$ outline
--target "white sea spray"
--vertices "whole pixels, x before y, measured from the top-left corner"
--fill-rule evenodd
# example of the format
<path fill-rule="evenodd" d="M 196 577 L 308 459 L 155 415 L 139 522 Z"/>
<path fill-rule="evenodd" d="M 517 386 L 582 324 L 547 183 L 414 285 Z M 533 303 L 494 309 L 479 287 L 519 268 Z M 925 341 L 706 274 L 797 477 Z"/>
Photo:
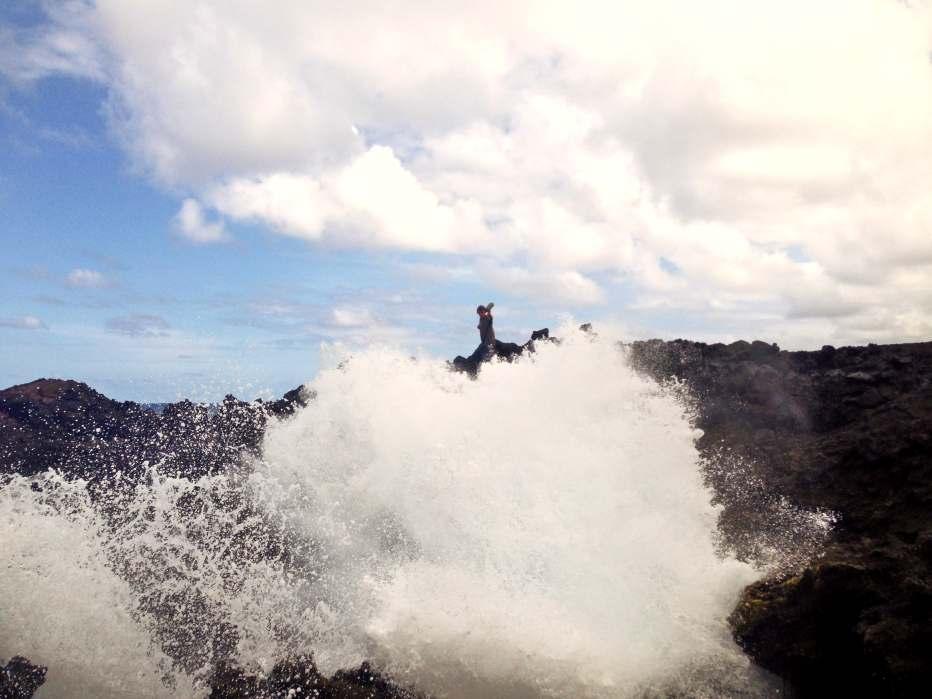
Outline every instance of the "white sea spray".
<path fill-rule="evenodd" d="M 206 694 L 212 666 L 225 659 L 259 671 L 288 655 L 311 652 L 325 673 L 371 660 L 398 680 L 440 696 L 667 696 L 768 695 L 770 689 L 731 640 L 726 620 L 741 590 L 761 572 L 715 550 L 717 511 L 704 484 L 687 412 L 678 396 L 630 370 L 615 345 L 570 332 L 562 345 L 543 344 L 535 355 L 512 364 L 487 363 L 477 380 L 448 372 L 444 364 L 380 347 L 337 358 L 311 382 L 317 398 L 293 417 L 269 427 L 261 460 L 195 481 L 149 472 L 149 479 L 91 501 L 80 482 L 66 483 L 53 473 L 32 480 L 16 477 L 0 488 L 0 524 L 5 545 L 0 574 L 0 658 L 19 653 L 50 668 L 42 696 L 194 696 Z"/>

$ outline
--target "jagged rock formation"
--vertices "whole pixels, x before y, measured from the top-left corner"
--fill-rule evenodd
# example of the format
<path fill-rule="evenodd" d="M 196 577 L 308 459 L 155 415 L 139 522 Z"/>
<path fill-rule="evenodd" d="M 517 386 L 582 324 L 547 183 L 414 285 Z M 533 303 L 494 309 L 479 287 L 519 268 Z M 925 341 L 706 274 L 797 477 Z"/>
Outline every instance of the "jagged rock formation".
<path fill-rule="evenodd" d="M 801 696 L 921 696 L 932 680 L 932 343 L 823 349 L 816 352 L 786 352 L 762 342 L 707 345 L 680 340 L 672 342 L 634 342 L 629 348 L 631 363 L 661 380 L 676 376 L 688 383 L 697 399 L 696 424 L 705 432 L 698 445 L 709 466 L 708 477 L 724 510 L 721 523 L 726 542 L 741 551 L 744 532 L 767 532 L 774 499 L 782 497 L 807 508 L 832 510 L 839 517 L 823 553 L 804 567 L 748 587 L 730 619 L 736 639 L 757 662 L 790 681 Z M 742 487 L 736 487 L 731 464 L 742 464 Z"/>
<path fill-rule="evenodd" d="M 532 332 L 531 338 L 525 344 L 507 343 L 496 340 L 494 355 L 509 362 L 522 355 L 526 352 L 533 353 L 537 341 L 548 341 L 559 342 L 556 338 L 550 338 L 548 327 Z M 486 357 L 486 349 L 481 343 L 469 357 L 458 356 L 448 363 L 451 370 L 466 373 L 473 377 L 478 375 L 482 363 Z"/>
<path fill-rule="evenodd" d="M 6 666 L 0 667 L 0 699 L 29 699 L 42 684 L 44 684 L 47 668 L 35 665 L 22 656 L 13 656 Z"/>
<path fill-rule="evenodd" d="M 194 479 L 235 466 L 244 454 L 257 453 L 269 418 L 289 416 L 314 396 L 298 387 L 278 401 L 246 403 L 228 395 L 219 406 L 196 405 L 188 401 L 170 404 L 157 413 L 132 402 L 115 402 L 82 383 L 55 379 L 43 379 L 0 391 L 0 474 L 33 475 L 54 467 L 70 478 L 85 478 L 100 497 L 99 508 L 118 525 L 122 515 L 114 500 L 122 485 L 131 485 L 147 474 L 148 466 L 157 466 L 160 472 Z M 194 586 L 173 588 L 166 597 L 150 587 L 145 565 L 116 556 L 109 564 L 138 593 L 136 612 L 150 620 L 153 639 L 179 670 L 191 673 L 208 664 L 215 665 L 209 680 L 210 696 L 219 699 L 266 699 L 276 697 L 312 697 L 338 699 L 414 699 L 417 695 L 397 685 L 367 665 L 327 677 L 319 673 L 310 656 L 279 661 L 267 676 L 252 675 L 231 663 L 239 634 L 220 610 Z M 202 491 L 215 507 L 228 507 L 238 512 L 237 526 L 219 539 L 223 551 L 217 556 L 241 564 L 256 560 L 276 561 L 287 571 L 309 580 L 316 574 L 303 568 L 314 560 L 313 542 L 307 542 L 244 502 L 245 495 L 232 487 L 223 491 Z M 44 681 L 46 669 L 34 666 L 24 658 L 14 658 L 0 673 L 0 699 L 27 699 Z M 190 501 L 191 510 L 197 510 L 198 502 Z"/>
<path fill-rule="evenodd" d="M 0 488 L 5 474 L 33 475 L 55 468 L 67 478 L 86 478 L 88 490 L 108 524 L 116 532 L 125 524 L 120 498 L 132 498 L 134 487 L 156 467 L 162 475 L 178 475 L 194 480 L 206 475 L 231 471 L 247 455 L 258 453 L 269 418 L 288 416 L 313 397 L 298 387 L 278 401 L 246 403 L 229 395 L 217 406 L 198 405 L 186 400 L 168 405 L 158 413 L 132 402 L 113 401 L 83 383 L 54 379 L 43 379 L 0 391 Z M 224 618 L 220 606 L 204 597 L 195 586 L 182 586 L 168 594 L 150 588 L 150 568 L 160 566 L 158 552 L 151 552 L 145 564 L 113 554 L 109 564 L 138 594 L 136 612 L 151 619 L 153 639 L 180 670 L 191 672 L 214 659 L 227 659 L 236 645 L 237 631 Z M 258 560 L 278 562 L 286 570 L 296 569 L 307 557 L 308 544 L 255 508 L 235 486 L 214 485 L 218 493 L 205 486 L 204 497 L 212 498 L 211 505 L 238 514 L 237 526 L 222 534 L 218 558 L 239 565 Z M 199 504 L 191 499 L 182 504 L 195 510 Z M 211 539 L 199 544 L 209 548 Z"/>
<path fill-rule="evenodd" d="M 722 545 L 742 557 L 755 560 L 768 548 L 793 552 L 799 532 L 787 526 L 785 502 L 838 516 L 829 540 L 810 561 L 805 550 L 776 576 L 748 587 L 730 619 L 736 639 L 759 664 L 789 680 L 799 696 L 919 696 L 932 682 L 932 439 L 932 343 L 786 352 L 763 342 L 707 345 L 693 342 L 652 340 L 627 346 L 631 364 L 661 381 L 675 377 L 687 382 L 696 401 L 696 424 L 705 432 L 698 443 L 716 501 L 722 505 Z M 159 415 L 133 403 L 117 403 L 74 381 L 42 380 L 0 392 L 0 473 L 35 473 L 54 466 L 73 476 L 100 478 L 100 474 L 139 473 L 143 462 L 160 463 L 163 470 L 194 476 L 217 471 L 258 447 L 269 415 L 287 415 L 307 399 L 298 388 L 272 404 L 244 403 L 231 397 L 214 409 L 185 402 L 170 405 Z M 283 696 L 312 680 L 319 696 L 409 696 L 393 685 L 354 683 L 344 677 L 322 678 L 310 662 L 283 661 L 273 675 L 260 679 L 231 666 L 219 664 L 211 685 L 216 697 Z M 269 555 L 280 556 L 293 547 L 276 534 L 269 539 Z M 480 363 L 459 357 L 452 368 L 475 374 Z"/>
<path fill-rule="evenodd" d="M 321 674 L 309 655 L 278 662 L 265 678 L 249 674 L 240 668 L 230 665 L 221 665 L 216 668 L 212 677 L 210 699 L 294 698 L 339 699 L 418 699 L 420 695 L 399 686 L 364 663 L 357 669 L 340 671 L 329 678 Z"/>
<path fill-rule="evenodd" d="M 243 452 L 254 452 L 259 446 L 269 416 L 287 416 L 309 399 L 300 387 L 290 391 L 279 401 L 246 403 L 228 395 L 219 406 L 207 406 L 185 401 L 168 405 L 160 414 L 133 402 L 120 402 L 109 399 L 83 383 L 57 379 L 41 379 L 0 391 L 0 473 L 36 474 L 51 468 L 59 469 L 69 477 L 82 477 L 94 481 L 116 476 L 132 480 L 150 465 L 159 465 L 161 472 L 196 477 L 215 472 L 237 461 Z"/>

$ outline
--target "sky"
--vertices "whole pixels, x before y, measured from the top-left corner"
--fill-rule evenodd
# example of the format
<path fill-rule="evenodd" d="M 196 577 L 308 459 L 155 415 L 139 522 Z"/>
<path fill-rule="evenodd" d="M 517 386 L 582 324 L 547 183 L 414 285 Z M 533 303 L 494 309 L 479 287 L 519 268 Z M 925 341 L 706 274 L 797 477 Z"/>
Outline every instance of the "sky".
<path fill-rule="evenodd" d="M 327 358 L 377 343 L 436 358 L 470 353 L 478 341 L 475 306 L 494 299 L 498 338 L 523 342 L 534 328 L 589 320 L 621 339 L 684 337 L 701 341 L 766 340 L 787 349 L 932 340 L 932 1 L 844 0 L 764 2 L 315 2 L 304 0 L 4 0 L 0 16 L 0 386 L 51 376 L 83 380 L 111 397 L 149 402 L 277 395 L 311 378 Z"/>

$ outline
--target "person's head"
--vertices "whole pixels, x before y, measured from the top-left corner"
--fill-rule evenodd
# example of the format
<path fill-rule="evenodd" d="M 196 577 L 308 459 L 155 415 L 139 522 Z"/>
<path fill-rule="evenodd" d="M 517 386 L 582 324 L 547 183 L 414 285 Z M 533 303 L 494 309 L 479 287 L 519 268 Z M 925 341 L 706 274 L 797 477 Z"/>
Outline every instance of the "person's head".
<path fill-rule="evenodd" d="M 481 305 L 479 305 L 476 310 L 477 314 L 481 315 L 480 316 L 484 315 L 488 313 L 488 311 L 485 306 Z"/>

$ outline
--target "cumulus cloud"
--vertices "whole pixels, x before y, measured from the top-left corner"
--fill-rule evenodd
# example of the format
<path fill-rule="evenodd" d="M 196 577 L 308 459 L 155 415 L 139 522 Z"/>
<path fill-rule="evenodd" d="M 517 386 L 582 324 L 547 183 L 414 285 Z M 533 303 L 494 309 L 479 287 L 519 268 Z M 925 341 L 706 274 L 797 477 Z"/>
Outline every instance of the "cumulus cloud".
<path fill-rule="evenodd" d="M 75 268 L 68 273 L 65 278 L 65 282 L 69 286 L 77 288 L 101 288 L 109 285 L 109 280 L 99 271 L 83 268 Z"/>
<path fill-rule="evenodd" d="M 203 244 L 222 242 L 228 239 L 223 223 L 218 221 L 209 222 L 206 218 L 202 207 L 196 200 L 189 198 L 184 200 L 175 220 L 175 229 L 180 236 L 194 243 Z"/>
<path fill-rule="evenodd" d="M 534 272 L 522 267 L 490 267 L 482 273 L 494 287 L 534 298 L 548 299 L 573 305 L 589 305 L 603 303 L 605 294 L 594 281 L 574 270 Z"/>
<path fill-rule="evenodd" d="M 27 330 L 34 330 L 47 329 L 46 324 L 37 317 L 29 315 L 14 317 L 0 317 L 0 327 Z"/>
<path fill-rule="evenodd" d="M 108 332 L 131 337 L 167 337 L 171 326 L 166 319 L 156 315 L 142 314 L 134 314 L 107 319 L 105 326 Z"/>
<path fill-rule="evenodd" d="M 344 328 L 349 327 L 364 327 L 373 325 L 375 321 L 369 309 L 364 308 L 342 307 L 336 307 L 332 309 L 332 324 L 338 327 Z"/>
<path fill-rule="evenodd" d="M 445 204 L 436 194 L 424 187 L 402 163 L 390 146 L 374 146 L 351 161 L 344 167 L 316 178 L 307 174 L 280 173 L 252 178 L 239 178 L 212 189 L 208 195 L 210 203 L 219 211 L 233 218 L 262 221 L 285 234 L 316 240 L 328 237 L 344 244 L 432 252 L 461 252 L 491 243 L 491 237 L 482 220 L 481 208 L 474 202 L 462 199 Z"/>
<path fill-rule="evenodd" d="M 595 279 L 622 278 L 640 306 L 711 312 L 765 308 L 781 333 L 816 319 L 847 337 L 921 338 L 932 318 L 932 4 L 870 0 L 785 1 L 781 3 L 683 2 L 559 4 L 538 0 L 387 6 L 355 2 L 351 7 L 283 0 L 273 7 L 215 1 L 142 3 L 74 2 L 31 35 L 14 37 L 23 60 L 0 59 L 7 73 L 29 80 L 56 71 L 99 79 L 109 85 L 109 119 L 132 156 L 157 182 L 189 193 L 178 219 L 181 232 L 202 243 L 223 238 L 223 222 L 204 220 L 204 206 L 231 220 L 250 220 L 315 243 L 443 254 L 469 269 L 481 258 L 490 282 L 570 304 L 598 304 L 609 291 Z"/>
<path fill-rule="evenodd" d="M 400 345 L 407 343 L 411 338 L 410 329 L 374 312 L 372 308 L 362 305 L 338 305 L 331 308 L 328 313 L 318 322 L 310 322 L 303 327 L 305 333 L 327 341 L 359 346 L 377 343 Z"/>
<path fill-rule="evenodd" d="M 66 75 L 97 80 L 105 79 L 103 47 L 96 39 L 93 25 L 94 19 L 91 5 L 81 0 L 68 0 L 60 3 L 45 3 L 44 8 L 51 20 L 44 26 L 16 30 L 10 27 L 0 26 L 0 74 L 16 82 L 26 83 L 52 75 Z"/>

